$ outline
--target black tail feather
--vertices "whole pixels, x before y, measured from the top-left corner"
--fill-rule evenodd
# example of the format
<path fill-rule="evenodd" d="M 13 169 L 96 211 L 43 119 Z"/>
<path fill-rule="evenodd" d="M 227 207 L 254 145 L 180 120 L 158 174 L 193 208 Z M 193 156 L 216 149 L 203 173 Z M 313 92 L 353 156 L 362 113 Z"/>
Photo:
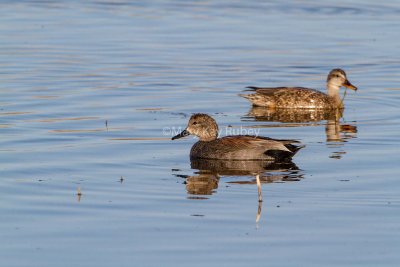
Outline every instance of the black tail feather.
<path fill-rule="evenodd" d="M 292 153 L 292 157 L 293 156 L 301 149 L 305 147 L 306 146 L 299 146 L 291 144 L 285 144 L 285 147 L 289 149 Z"/>
<path fill-rule="evenodd" d="M 281 162 L 290 161 L 293 155 L 294 155 L 293 153 L 289 151 L 277 150 L 268 150 L 264 152 L 264 154 L 271 157 L 275 159 L 275 161 Z"/>
<path fill-rule="evenodd" d="M 245 88 L 250 89 L 252 90 L 244 90 L 247 91 L 253 91 L 259 89 L 259 87 L 252 86 L 248 86 Z"/>
<path fill-rule="evenodd" d="M 290 161 L 293 156 L 301 149 L 305 147 L 303 146 L 298 146 L 291 144 L 285 144 L 285 147 L 291 151 L 275 150 L 268 150 L 263 153 L 266 155 L 272 157 L 277 161 L 280 162 Z"/>

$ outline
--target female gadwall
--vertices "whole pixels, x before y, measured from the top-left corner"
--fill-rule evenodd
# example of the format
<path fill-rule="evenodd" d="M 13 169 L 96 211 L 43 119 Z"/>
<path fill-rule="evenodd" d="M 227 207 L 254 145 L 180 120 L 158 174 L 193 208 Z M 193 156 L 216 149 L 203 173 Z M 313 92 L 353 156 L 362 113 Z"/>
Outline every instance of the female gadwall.
<path fill-rule="evenodd" d="M 355 91 L 358 89 L 349 82 L 344 71 L 340 69 L 333 69 L 329 74 L 327 78 L 327 94 L 321 92 L 313 89 L 298 87 L 282 87 L 270 88 L 246 87 L 255 90 L 255 94 L 245 95 L 239 95 L 250 100 L 254 106 L 261 106 L 273 108 L 298 108 L 321 109 L 330 109 L 343 108 L 343 102 L 339 94 L 340 87 L 343 86 Z"/>
<path fill-rule="evenodd" d="M 199 137 L 199 141 L 195 143 L 191 149 L 190 155 L 191 159 L 201 158 L 206 159 L 237 160 L 268 160 L 279 161 L 290 160 L 297 151 L 303 147 L 294 145 L 291 143 L 300 143 L 295 140 L 281 140 L 258 136 L 243 135 L 229 136 L 218 138 L 218 126 L 215 120 L 207 114 L 194 114 L 191 117 L 185 130 L 172 138 L 172 140 L 187 136 L 192 134 Z"/>

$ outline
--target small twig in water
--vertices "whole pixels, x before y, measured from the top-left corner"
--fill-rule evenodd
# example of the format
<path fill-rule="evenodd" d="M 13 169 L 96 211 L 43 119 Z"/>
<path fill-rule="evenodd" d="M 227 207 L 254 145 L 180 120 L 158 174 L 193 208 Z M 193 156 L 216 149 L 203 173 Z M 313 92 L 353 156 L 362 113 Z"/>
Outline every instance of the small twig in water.
<path fill-rule="evenodd" d="M 259 174 L 257 174 L 256 177 L 257 184 L 258 190 L 258 201 L 261 202 L 263 201 L 262 198 L 261 184 Z"/>
<path fill-rule="evenodd" d="M 79 203 L 82 195 L 80 187 L 78 187 L 77 190 L 77 194 L 76 194 L 78 198 L 78 201 Z"/>
<path fill-rule="evenodd" d="M 344 100 L 346 96 L 347 92 L 347 87 L 346 87 L 344 92 L 343 97 L 341 101 L 341 108 L 345 107 L 344 106 Z"/>
<path fill-rule="evenodd" d="M 256 217 L 256 223 L 257 225 L 259 221 L 261 216 L 262 206 L 262 202 L 259 201 L 258 204 L 258 209 Z M 257 227 L 258 229 L 258 224 Z"/>

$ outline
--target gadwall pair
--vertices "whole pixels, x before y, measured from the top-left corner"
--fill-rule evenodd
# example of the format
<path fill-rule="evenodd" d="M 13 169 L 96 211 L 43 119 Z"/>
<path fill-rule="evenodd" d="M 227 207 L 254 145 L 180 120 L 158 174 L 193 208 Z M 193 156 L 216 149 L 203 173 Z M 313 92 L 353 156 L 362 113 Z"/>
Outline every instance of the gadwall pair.
<path fill-rule="evenodd" d="M 198 136 L 200 140 L 191 147 L 190 158 L 195 159 L 245 160 L 266 160 L 279 161 L 290 160 L 303 145 L 294 145 L 300 143 L 295 140 L 282 140 L 259 136 L 240 135 L 218 138 L 218 126 L 215 120 L 207 114 L 194 114 L 191 117 L 185 130 L 171 139 L 174 140 L 189 135 L 193 135 Z M 248 87 L 256 91 L 254 94 L 246 95 L 240 95 L 250 100 L 256 106 L 260 106 L 272 108 L 323 109 L 327 110 L 343 108 L 343 102 L 339 95 L 340 86 L 343 86 L 353 90 L 357 90 L 357 88 L 349 82 L 344 71 L 340 69 L 333 69 L 329 74 L 327 80 L 327 86 L 328 94 L 312 89 L 299 87 L 284 87 L 270 88 Z"/>

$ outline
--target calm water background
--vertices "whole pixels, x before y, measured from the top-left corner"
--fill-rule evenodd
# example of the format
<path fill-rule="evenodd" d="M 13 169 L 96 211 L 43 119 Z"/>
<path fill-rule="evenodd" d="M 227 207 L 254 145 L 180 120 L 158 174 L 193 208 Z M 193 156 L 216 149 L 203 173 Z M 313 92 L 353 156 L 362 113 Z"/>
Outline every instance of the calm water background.
<path fill-rule="evenodd" d="M 170 1 L 130 2 L 120 1 L 2 1 L 0 5 L 0 248 L 1 266 L 264 266 L 398 266 L 400 238 L 399 130 L 400 70 L 400 5 L 398 1 L 296 1 L 285 3 L 281 1 Z M 222 128 L 245 126 L 260 130 L 259 134 L 279 138 L 297 138 L 307 146 L 293 159 L 299 169 L 293 182 L 280 181 L 263 184 L 264 199 L 260 222 L 256 224 L 257 190 L 252 176 L 223 175 L 210 195 L 198 196 L 186 191 L 185 177 L 196 174 L 197 170 L 191 169 L 188 155 L 193 139 L 170 141 L 172 127 L 184 127 L 190 114 L 203 111 L 214 116 Z M 333 142 L 326 136 L 326 121 L 301 124 L 254 120 L 248 117 L 250 104 L 236 95 L 247 85 L 296 85 L 324 89 L 327 72 L 335 66 L 345 69 L 351 82 L 360 88 L 358 92 L 347 92 L 345 113 L 340 123 L 346 127 Z M 265 176 L 284 176 L 286 172 L 274 171 Z M 77 195 L 78 186 L 83 194 L 79 199 Z"/>

